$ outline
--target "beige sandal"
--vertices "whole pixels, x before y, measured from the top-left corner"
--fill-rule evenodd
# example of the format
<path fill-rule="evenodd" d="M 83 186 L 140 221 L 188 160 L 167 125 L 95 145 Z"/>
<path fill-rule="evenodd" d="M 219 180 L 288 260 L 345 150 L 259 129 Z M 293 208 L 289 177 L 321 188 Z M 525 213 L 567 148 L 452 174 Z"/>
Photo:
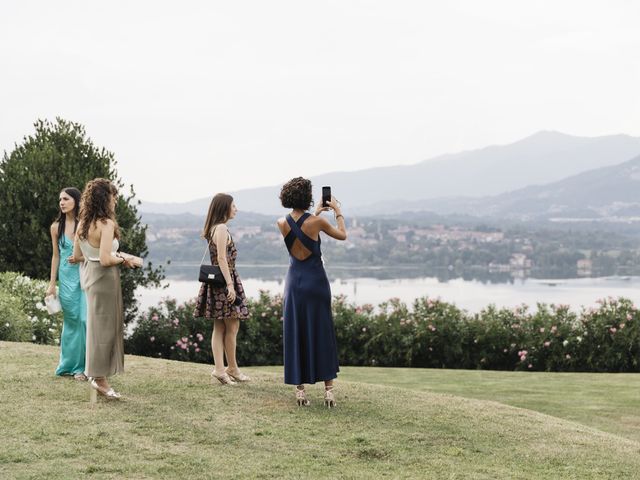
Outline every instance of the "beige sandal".
<path fill-rule="evenodd" d="M 216 372 L 212 372 L 212 378 L 214 378 L 218 380 L 222 385 L 236 385 L 236 382 L 231 379 L 229 375 L 225 373 L 219 376 L 214 373 Z"/>
<path fill-rule="evenodd" d="M 297 386 L 296 389 L 296 400 L 298 407 L 305 406 L 309 406 L 311 402 L 310 401 L 306 396 L 304 386 L 300 387 L 301 386 Z"/>
<path fill-rule="evenodd" d="M 336 403 L 333 393 L 333 386 L 332 386 L 325 387 L 324 401 L 324 405 L 329 408 L 335 408 L 337 404 Z"/>
<path fill-rule="evenodd" d="M 230 373 L 227 369 L 226 374 L 234 380 L 232 381 L 239 382 L 248 382 L 251 380 L 249 376 L 246 375 L 241 372 L 236 373 L 238 374 L 234 374 Z"/>

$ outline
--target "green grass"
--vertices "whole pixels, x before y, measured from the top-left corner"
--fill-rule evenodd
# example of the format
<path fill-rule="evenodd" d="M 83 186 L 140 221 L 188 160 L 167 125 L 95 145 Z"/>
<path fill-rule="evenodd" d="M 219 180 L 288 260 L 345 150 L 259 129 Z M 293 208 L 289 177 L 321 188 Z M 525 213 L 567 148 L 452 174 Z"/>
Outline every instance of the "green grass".
<path fill-rule="evenodd" d="M 338 384 L 338 408 L 331 412 L 321 407 L 321 386 L 311 387 L 312 407 L 300 409 L 294 406 L 292 388 L 281 385 L 281 374 L 258 369 L 244 369 L 255 378 L 251 384 L 224 388 L 209 383 L 210 366 L 127 356 L 127 374 L 113 379 L 113 385 L 126 396 L 121 402 L 101 402 L 91 409 L 87 385 L 52 376 L 59 350 L 52 347 L 0 342 L 0 410 L 2 427 L 0 431 L 0 478 L 9 478 L 190 478 L 423 478 L 471 479 L 606 478 L 640 478 L 640 442 L 553 416 L 489 401 L 431 392 L 419 385 L 451 374 L 451 389 L 465 372 L 411 371 L 426 377 L 406 376 L 403 388 L 374 384 L 395 382 L 402 377 L 391 372 L 391 378 L 381 378 L 378 370 L 346 369 Z M 502 373 L 494 373 L 490 385 L 497 384 Z M 638 391 L 631 382 L 627 389 Z"/>
<path fill-rule="evenodd" d="M 556 373 L 526 372 L 502 372 L 492 371 L 360 367 L 341 367 L 340 380 L 397 387 L 423 392 L 441 393 L 483 400 L 490 400 L 517 407 L 531 410 L 577 422 L 640 442 L 640 374 Z M 258 367 L 265 372 L 279 372 L 282 367 Z"/>

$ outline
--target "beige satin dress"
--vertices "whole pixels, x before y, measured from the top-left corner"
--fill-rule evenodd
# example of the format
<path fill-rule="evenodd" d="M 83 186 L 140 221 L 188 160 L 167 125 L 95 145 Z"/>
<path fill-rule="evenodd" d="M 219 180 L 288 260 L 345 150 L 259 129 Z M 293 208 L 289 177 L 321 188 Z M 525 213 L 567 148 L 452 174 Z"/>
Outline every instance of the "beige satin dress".
<path fill-rule="evenodd" d="M 87 240 L 81 240 L 80 245 L 85 261 L 81 267 L 81 286 L 85 291 L 87 303 L 87 318 L 85 374 L 90 377 L 105 377 L 124 372 L 124 344 L 123 340 L 124 324 L 124 316 L 119 266 L 102 267 L 99 263 L 99 249 L 89 244 Z M 118 240 L 114 239 L 112 247 L 112 253 L 116 252 L 119 246 Z"/>

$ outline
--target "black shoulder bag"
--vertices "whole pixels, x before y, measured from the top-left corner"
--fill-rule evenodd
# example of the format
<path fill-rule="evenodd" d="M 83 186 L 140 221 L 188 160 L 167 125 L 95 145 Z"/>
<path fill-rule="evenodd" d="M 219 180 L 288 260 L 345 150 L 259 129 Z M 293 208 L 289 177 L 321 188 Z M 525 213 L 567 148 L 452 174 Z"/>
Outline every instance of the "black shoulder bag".
<path fill-rule="evenodd" d="M 219 266 L 215 265 L 205 265 L 204 262 L 205 257 L 209 249 L 208 243 L 202 258 L 200 267 L 199 272 L 199 281 L 206 284 L 211 285 L 214 287 L 222 287 L 226 286 L 226 281 L 223 275 Z"/>

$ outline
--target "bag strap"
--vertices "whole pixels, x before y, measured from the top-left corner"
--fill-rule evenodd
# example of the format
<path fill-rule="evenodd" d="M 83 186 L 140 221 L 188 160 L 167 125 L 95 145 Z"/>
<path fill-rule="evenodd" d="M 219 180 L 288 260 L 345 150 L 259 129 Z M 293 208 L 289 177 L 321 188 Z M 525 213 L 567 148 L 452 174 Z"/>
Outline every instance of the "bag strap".
<path fill-rule="evenodd" d="M 210 240 L 207 240 L 207 245 L 203 254 L 200 264 L 202 265 L 204 264 L 204 260 L 208 251 L 209 251 L 210 247 Z M 213 238 L 213 235 L 217 226 L 216 224 L 213 229 L 211 233 L 210 238 Z"/>
<path fill-rule="evenodd" d="M 201 260 L 200 265 L 203 265 L 204 263 L 205 258 L 208 250 L 209 250 L 209 244 L 208 242 L 204 252 Z"/>

